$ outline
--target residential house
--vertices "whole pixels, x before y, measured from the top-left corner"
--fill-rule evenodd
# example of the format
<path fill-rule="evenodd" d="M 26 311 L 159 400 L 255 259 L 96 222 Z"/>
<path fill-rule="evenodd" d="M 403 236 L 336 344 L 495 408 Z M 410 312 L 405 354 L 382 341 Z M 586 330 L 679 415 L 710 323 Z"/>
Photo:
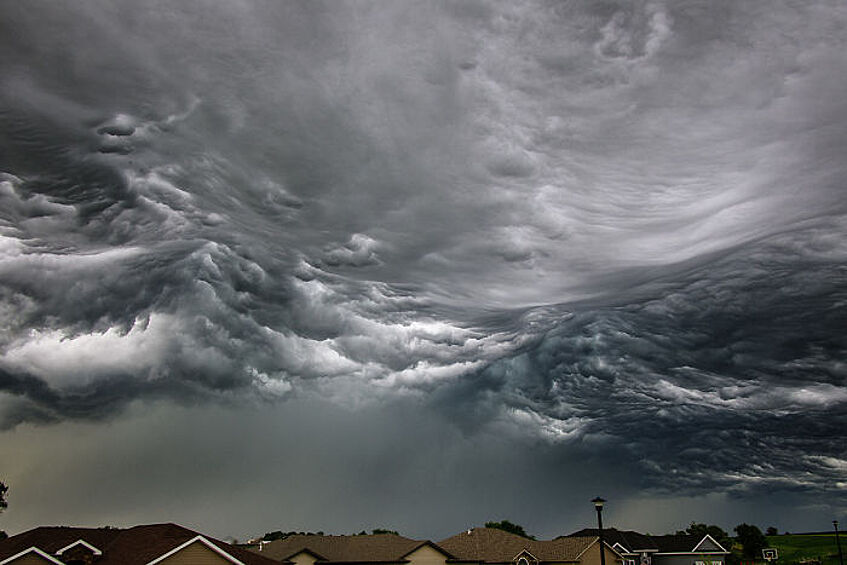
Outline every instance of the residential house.
<path fill-rule="evenodd" d="M 725 565 L 728 551 L 709 535 L 699 536 L 683 534 L 654 536 L 632 531 L 618 530 L 614 528 L 603 529 L 604 541 L 610 544 L 624 558 L 624 565 Z M 597 535 L 598 529 L 583 529 L 568 536 L 579 537 Z"/>
<path fill-rule="evenodd" d="M 553 540 L 533 540 L 498 529 L 486 528 L 475 528 L 441 541 L 436 545 L 461 560 L 487 565 L 600 565 L 599 541 L 597 536 L 564 537 Z M 622 557 L 608 544 L 604 544 L 605 565 L 622 565 Z"/>
<path fill-rule="evenodd" d="M 289 536 L 283 539 L 264 543 L 254 550 L 264 556 L 289 565 L 331 565 L 335 564 L 356 565 L 444 565 L 449 562 L 454 565 L 457 561 L 451 554 L 429 541 L 415 540 L 394 534 L 382 534 L 343 536 L 299 534 Z"/>
<path fill-rule="evenodd" d="M 177 525 L 168 523 L 138 526 L 126 529 L 108 528 L 39 527 L 0 541 L 0 565 L 275 565 L 279 564 L 264 557 Z"/>

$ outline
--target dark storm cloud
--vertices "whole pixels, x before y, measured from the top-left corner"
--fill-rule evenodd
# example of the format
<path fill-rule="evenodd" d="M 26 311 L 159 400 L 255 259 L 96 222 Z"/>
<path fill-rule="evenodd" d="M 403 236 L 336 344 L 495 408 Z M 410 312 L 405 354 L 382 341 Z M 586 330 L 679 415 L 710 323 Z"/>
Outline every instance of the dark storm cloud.
<path fill-rule="evenodd" d="M 480 404 L 497 414 L 505 407 L 517 415 L 516 426 L 535 426 L 561 448 L 592 443 L 623 456 L 639 475 L 642 488 L 664 492 L 704 492 L 714 489 L 738 493 L 777 488 L 843 493 L 844 443 L 839 431 L 845 425 L 845 365 L 841 360 L 847 352 L 847 342 L 840 330 L 846 323 L 847 271 L 844 267 L 842 245 L 828 237 L 832 226 L 799 231 L 754 244 L 711 262 L 707 268 L 695 267 L 670 279 L 653 281 L 635 301 L 625 297 L 615 306 L 574 307 L 575 315 L 548 334 L 538 345 L 517 356 L 494 363 L 473 379 L 474 385 L 459 384 L 441 399 L 459 403 L 453 409 L 462 414 Z M 650 297 L 650 285 L 661 289 Z"/>
<path fill-rule="evenodd" d="M 624 454 L 638 474 L 622 482 L 629 488 L 683 495 L 715 489 L 749 495 L 765 487 L 825 492 L 846 483 L 842 428 L 845 420 L 845 174 L 845 8 L 840 2 L 788 3 L 759 2 L 379 3 L 144 3 L 91 1 L 62 6 L 49 3 L 4 4 L 0 45 L 0 425 L 111 418 L 138 400 L 175 399 L 183 403 L 279 401 L 283 409 L 319 396 L 332 404 L 367 409 L 415 400 L 421 418 L 445 419 L 472 439 L 502 432 L 516 445 L 540 446 L 548 463 L 588 457 L 607 464 Z M 620 484 L 613 471 L 595 480 Z"/>

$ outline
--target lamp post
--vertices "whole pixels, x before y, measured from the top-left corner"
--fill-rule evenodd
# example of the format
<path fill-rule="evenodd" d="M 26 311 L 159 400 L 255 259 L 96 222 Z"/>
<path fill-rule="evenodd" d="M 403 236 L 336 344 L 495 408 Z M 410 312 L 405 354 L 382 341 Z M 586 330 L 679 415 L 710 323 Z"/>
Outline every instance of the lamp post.
<path fill-rule="evenodd" d="M 839 561 L 840 565 L 844 565 L 841 547 L 839 538 L 838 525 L 838 521 L 833 519 L 833 525 L 835 530 L 835 534 L 838 551 Z"/>
<path fill-rule="evenodd" d="M 602 519 L 602 511 L 605 500 L 599 496 L 592 500 L 593 503 L 597 512 L 598 526 L 598 532 L 600 551 L 600 565 L 605 565 L 605 558 L 604 543 Z"/>

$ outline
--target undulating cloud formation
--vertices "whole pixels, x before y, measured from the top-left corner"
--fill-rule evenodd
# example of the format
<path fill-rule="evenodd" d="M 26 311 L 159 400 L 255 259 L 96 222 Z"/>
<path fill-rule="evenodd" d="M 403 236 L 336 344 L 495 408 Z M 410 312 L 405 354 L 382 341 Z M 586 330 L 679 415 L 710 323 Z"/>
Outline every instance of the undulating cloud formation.
<path fill-rule="evenodd" d="M 470 524 L 439 521 L 425 501 L 462 505 L 461 520 L 499 519 L 503 508 L 519 513 L 522 501 L 539 507 L 551 491 L 581 505 L 585 492 L 614 492 L 631 527 L 656 530 L 672 525 L 633 509 L 636 499 L 726 496 L 724 502 L 767 499 L 768 513 L 803 504 L 829 518 L 847 511 L 847 69 L 847 7 L 842 1 L 676 1 L 234 2 L 2 2 L 0 9 L 0 424 L 7 453 L 0 468 L 23 493 L 36 491 L 41 450 L 112 425 L 127 437 L 127 462 L 201 450 L 203 430 L 216 429 L 231 459 L 253 462 L 234 476 L 258 486 L 249 499 L 259 506 L 285 471 L 289 506 L 261 510 L 250 528 L 282 528 L 309 505 L 291 492 L 328 494 L 325 509 L 343 497 L 340 474 L 357 486 L 378 474 L 341 509 L 308 516 L 290 527 L 355 529 L 370 501 L 412 489 L 420 517 L 385 497 L 383 516 L 422 536 L 447 535 Z M 31 501 L 17 524 L 106 519 L 138 521 L 154 514 L 119 512 L 105 500 L 63 506 Z M 184 431 L 182 440 L 140 433 L 140 405 Z M 167 484 L 219 486 L 227 481 L 222 471 L 205 482 L 191 465 L 173 464 Z M 78 462 L 70 475 L 77 485 L 116 482 L 134 468 L 117 466 L 111 479 Z M 541 532 L 560 535 L 561 513 L 547 508 L 523 518 Z M 262 458 L 283 444 L 286 460 L 314 460 L 324 470 L 313 475 Z M 407 443 L 433 451 L 441 465 L 416 459 Z M 526 485 L 520 493 L 505 494 L 510 472 Z M 246 533 L 232 522 L 213 522 L 219 533 Z M 154 491 L 152 479 L 133 478 L 139 493 Z M 699 516 L 674 513 L 680 528 Z M 204 508 L 183 518 L 203 522 Z"/>

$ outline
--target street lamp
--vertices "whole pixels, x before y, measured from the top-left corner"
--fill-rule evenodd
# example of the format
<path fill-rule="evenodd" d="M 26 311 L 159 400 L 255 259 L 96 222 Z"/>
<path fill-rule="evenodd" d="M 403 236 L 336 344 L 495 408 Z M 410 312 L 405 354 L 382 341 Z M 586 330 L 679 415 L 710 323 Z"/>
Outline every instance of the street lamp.
<path fill-rule="evenodd" d="M 833 519 L 833 525 L 835 530 L 835 534 L 838 551 L 839 561 L 840 565 L 843 565 L 843 559 L 841 547 L 839 538 L 838 525 L 838 521 Z"/>
<path fill-rule="evenodd" d="M 597 512 L 598 526 L 598 532 L 600 551 L 600 565 L 605 565 L 605 560 L 604 541 L 603 534 L 602 515 L 602 511 L 605 500 L 598 496 L 592 500 L 593 503 Z"/>

